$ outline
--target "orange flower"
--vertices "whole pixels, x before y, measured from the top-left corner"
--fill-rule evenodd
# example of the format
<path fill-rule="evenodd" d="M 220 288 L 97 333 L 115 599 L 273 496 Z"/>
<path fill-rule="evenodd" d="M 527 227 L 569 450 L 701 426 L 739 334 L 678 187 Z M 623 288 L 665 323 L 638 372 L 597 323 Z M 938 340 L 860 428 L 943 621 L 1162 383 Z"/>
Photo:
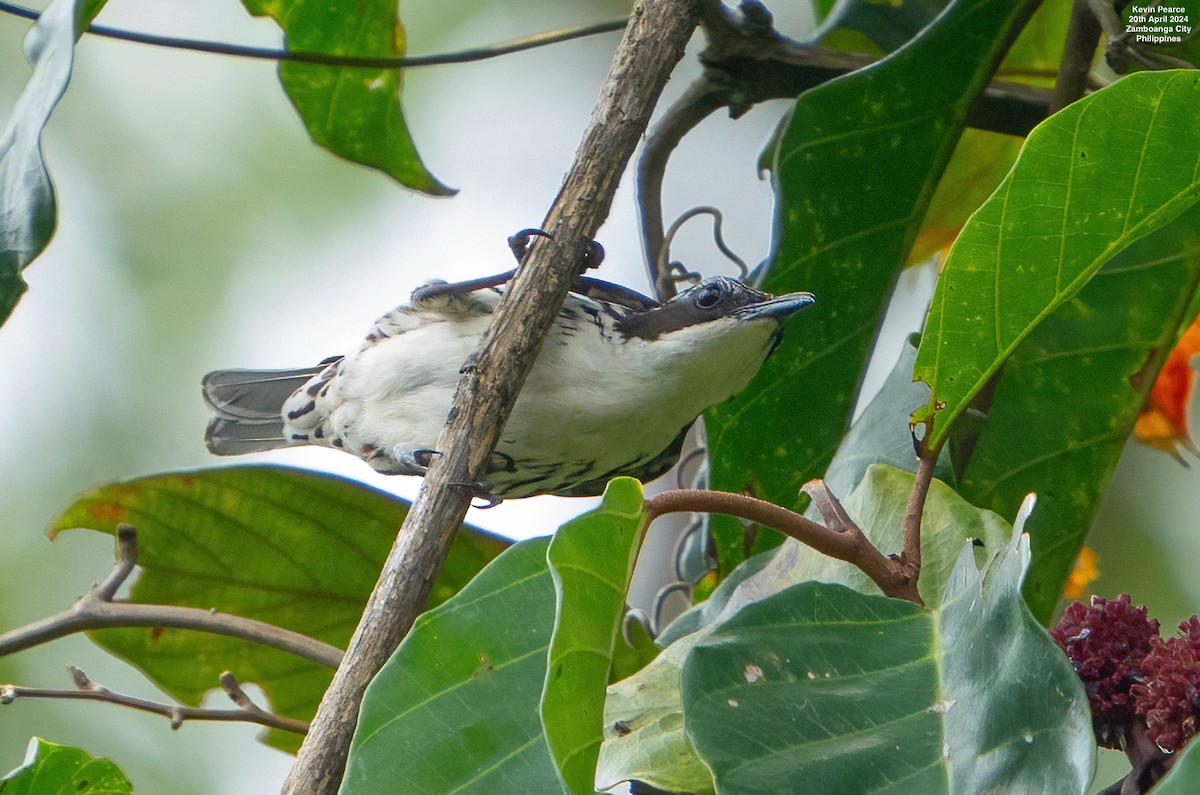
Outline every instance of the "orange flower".
<path fill-rule="evenodd" d="M 1181 446 L 1195 453 L 1187 425 L 1187 408 L 1194 385 L 1196 373 L 1189 363 L 1190 359 L 1200 351 L 1200 317 L 1187 330 L 1169 356 L 1151 390 L 1145 406 L 1134 427 L 1134 435 L 1145 444 L 1178 457 L 1177 447 Z"/>
<path fill-rule="evenodd" d="M 1089 584 L 1099 576 L 1099 571 L 1097 565 L 1099 558 L 1095 551 L 1088 546 L 1082 547 L 1069 575 L 1063 594 L 1067 600 L 1076 600 L 1081 599 Z"/>

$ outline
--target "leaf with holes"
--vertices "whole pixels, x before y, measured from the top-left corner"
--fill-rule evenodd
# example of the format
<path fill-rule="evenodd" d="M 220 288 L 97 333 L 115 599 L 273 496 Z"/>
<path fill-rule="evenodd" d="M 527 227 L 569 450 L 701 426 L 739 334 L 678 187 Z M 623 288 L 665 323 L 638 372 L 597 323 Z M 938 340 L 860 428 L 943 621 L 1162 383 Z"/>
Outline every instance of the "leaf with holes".
<path fill-rule="evenodd" d="M 339 477 L 278 467 L 244 466 L 149 477 L 102 487 L 82 495 L 53 525 L 51 533 L 82 527 L 113 533 L 118 523 L 131 523 L 138 533 L 140 575 L 130 593 L 130 601 L 216 609 L 290 629 L 342 648 L 348 643 L 409 505 L 402 500 Z M 304 720 L 310 720 L 333 674 L 330 670 L 288 654 L 232 638 L 179 629 L 130 628 L 95 631 L 89 635 L 104 648 L 139 667 L 170 695 L 186 704 L 198 704 L 206 692 L 216 687 L 221 671 L 231 670 L 239 681 L 258 683 L 268 695 L 273 711 Z M 432 588 L 430 606 L 452 596 L 511 542 L 471 528 L 460 529 L 446 564 Z M 268 735 L 271 744 L 291 751 L 299 745 L 296 735 L 275 731 Z"/>

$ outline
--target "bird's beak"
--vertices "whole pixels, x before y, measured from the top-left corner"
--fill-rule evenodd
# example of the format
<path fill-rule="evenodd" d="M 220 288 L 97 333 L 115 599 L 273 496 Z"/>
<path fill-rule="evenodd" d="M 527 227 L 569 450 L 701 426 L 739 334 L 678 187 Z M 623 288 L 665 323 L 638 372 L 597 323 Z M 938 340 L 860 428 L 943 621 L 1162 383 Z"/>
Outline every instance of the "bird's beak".
<path fill-rule="evenodd" d="M 763 318 L 772 318 L 782 322 L 793 313 L 814 303 L 815 299 L 811 293 L 805 292 L 796 292 L 777 297 L 743 307 L 737 312 L 739 319 L 744 320 Z"/>

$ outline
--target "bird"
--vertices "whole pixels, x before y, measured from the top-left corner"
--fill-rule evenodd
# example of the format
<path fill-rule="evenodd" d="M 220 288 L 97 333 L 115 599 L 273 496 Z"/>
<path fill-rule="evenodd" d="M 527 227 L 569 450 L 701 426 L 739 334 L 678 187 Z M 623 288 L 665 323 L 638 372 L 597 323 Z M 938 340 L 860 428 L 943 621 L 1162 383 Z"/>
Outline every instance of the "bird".
<path fill-rule="evenodd" d="M 628 475 L 646 482 L 663 474 L 678 461 L 686 433 L 701 413 L 744 389 L 781 339 L 785 319 L 815 301 L 807 291 L 774 296 L 726 276 L 709 277 L 666 302 L 622 303 L 569 293 L 524 384 L 476 493 L 493 501 L 539 495 L 596 496 L 613 477 Z M 423 475 L 438 452 L 433 448 L 448 415 L 461 368 L 475 350 L 502 295 L 502 285 L 461 291 L 436 279 L 416 289 L 408 302 L 382 315 L 356 349 L 306 368 L 277 370 L 228 369 L 211 372 L 202 381 L 203 397 L 212 414 L 205 437 L 208 450 L 221 457 L 299 445 L 318 445 L 347 451 L 384 474 Z"/>

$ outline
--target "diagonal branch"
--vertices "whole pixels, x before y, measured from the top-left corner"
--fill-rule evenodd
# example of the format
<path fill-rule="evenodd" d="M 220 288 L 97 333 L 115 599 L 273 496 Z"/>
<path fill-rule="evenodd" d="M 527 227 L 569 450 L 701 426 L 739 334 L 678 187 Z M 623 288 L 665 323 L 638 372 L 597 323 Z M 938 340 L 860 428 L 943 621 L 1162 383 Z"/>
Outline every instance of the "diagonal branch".
<path fill-rule="evenodd" d="M 37 688 L 12 685 L 0 685 L 0 704 L 8 705 L 21 698 L 100 701 L 164 716 L 170 719 L 172 729 L 177 729 L 186 721 L 249 722 L 276 729 L 302 734 L 308 732 L 308 723 L 266 711 L 254 704 L 230 672 L 223 673 L 220 678 L 222 688 L 239 709 L 215 709 L 162 703 L 114 692 L 92 681 L 78 668 L 68 667 L 77 689 L 71 690 Z"/>
<path fill-rule="evenodd" d="M 418 615 L 478 483 L 522 385 L 572 283 L 589 241 L 606 218 L 620 179 L 648 123 L 649 117 L 695 26 L 695 0 L 637 0 L 576 157 L 542 227 L 552 238 L 538 242 L 506 291 L 473 358 L 463 368 L 450 413 L 436 447 L 444 454 L 434 460 L 394 545 L 342 664 L 327 692 L 283 791 L 295 795 L 330 795 L 338 791 L 363 692 Z"/>
<path fill-rule="evenodd" d="M 256 620 L 212 610 L 168 605 L 144 604 L 113 600 L 117 591 L 132 572 L 137 562 L 137 542 L 135 529 L 126 523 L 118 526 L 116 538 L 117 559 L 113 569 L 106 578 L 64 611 L 0 635 L 0 657 L 82 631 L 119 627 L 164 627 L 196 630 L 245 640 L 290 653 L 329 668 L 337 668 L 344 653 L 335 647 L 299 633 Z"/>

